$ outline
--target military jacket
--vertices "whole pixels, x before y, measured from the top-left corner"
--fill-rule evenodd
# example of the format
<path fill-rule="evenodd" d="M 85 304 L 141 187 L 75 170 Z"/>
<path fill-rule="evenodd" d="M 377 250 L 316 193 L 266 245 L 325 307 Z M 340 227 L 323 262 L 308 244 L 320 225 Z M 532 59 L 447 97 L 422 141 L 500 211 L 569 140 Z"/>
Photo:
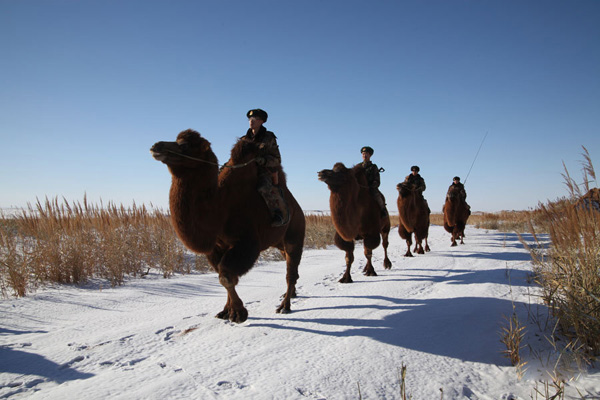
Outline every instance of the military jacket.
<path fill-rule="evenodd" d="M 409 174 L 405 179 L 404 184 L 409 185 L 414 185 L 414 189 L 418 191 L 425 191 L 426 187 L 424 179 L 419 175 L 421 174 L 415 174 L 417 175 Z"/>
<path fill-rule="evenodd" d="M 252 130 L 248 129 L 247 134 L 240 139 L 251 142 L 258 143 L 260 150 L 258 156 L 265 159 L 264 167 L 273 172 L 281 165 L 281 158 L 275 134 L 271 131 L 267 131 L 265 127 L 262 125 L 257 134 L 253 136 Z"/>
<path fill-rule="evenodd" d="M 375 164 L 370 161 L 363 161 L 361 164 L 365 171 L 365 173 L 369 187 L 376 188 L 380 187 L 380 176 L 379 169 L 376 164 Z"/>

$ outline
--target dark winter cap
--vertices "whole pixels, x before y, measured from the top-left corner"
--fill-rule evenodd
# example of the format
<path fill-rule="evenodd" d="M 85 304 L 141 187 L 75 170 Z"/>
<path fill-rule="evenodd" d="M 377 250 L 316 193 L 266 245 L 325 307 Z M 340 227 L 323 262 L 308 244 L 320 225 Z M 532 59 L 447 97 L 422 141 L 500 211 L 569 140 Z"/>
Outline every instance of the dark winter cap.
<path fill-rule="evenodd" d="M 265 122 L 267 121 L 268 115 L 264 110 L 260 109 L 252 109 L 247 112 L 247 118 L 255 117 Z"/>
<path fill-rule="evenodd" d="M 419 172 L 420 170 L 420 168 L 419 167 L 415 165 L 416 166 L 412 166 L 411 169 L 411 171 L 414 171 Z"/>
<path fill-rule="evenodd" d="M 374 151 L 371 147 L 367 146 L 363 146 L 361 150 L 361 155 L 364 152 L 366 152 L 370 154 L 372 156 L 374 152 Z"/>
<path fill-rule="evenodd" d="M 460 181 L 460 177 L 456 176 L 452 179 L 455 180 Z"/>

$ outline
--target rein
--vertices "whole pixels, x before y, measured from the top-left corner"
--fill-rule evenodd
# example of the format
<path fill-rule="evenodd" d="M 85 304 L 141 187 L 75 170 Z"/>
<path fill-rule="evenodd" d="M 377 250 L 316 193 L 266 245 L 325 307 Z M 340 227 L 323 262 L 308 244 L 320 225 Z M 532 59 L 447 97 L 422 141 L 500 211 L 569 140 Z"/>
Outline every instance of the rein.
<path fill-rule="evenodd" d="M 228 168 L 235 169 L 244 167 L 250 164 L 256 160 L 256 157 L 244 163 L 240 164 L 233 165 L 221 164 L 216 163 L 193 157 L 183 154 L 175 152 L 170 150 L 165 150 L 168 152 L 186 158 L 196 161 L 216 166 L 220 168 Z"/>

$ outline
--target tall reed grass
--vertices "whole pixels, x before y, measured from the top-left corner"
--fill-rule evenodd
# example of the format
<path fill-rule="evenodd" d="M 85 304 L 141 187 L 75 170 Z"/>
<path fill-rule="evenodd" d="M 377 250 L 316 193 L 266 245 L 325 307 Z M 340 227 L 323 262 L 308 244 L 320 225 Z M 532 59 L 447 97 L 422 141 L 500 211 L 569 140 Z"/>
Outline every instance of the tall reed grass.
<path fill-rule="evenodd" d="M 583 181 L 581 185 L 577 184 L 566 168 L 563 176 L 570 195 L 569 199 L 540 205 L 538 213 L 546 223 L 551 241 L 551 247 L 545 252 L 535 248 L 530 249 L 538 282 L 542 289 L 542 297 L 557 320 L 561 333 L 566 336 L 575 347 L 580 349 L 585 353 L 595 356 L 600 355 L 600 213 L 594 207 L 584 206 L 578 201 L 585 193 L 590 191 L 590 182 L 596 182 L 596 175 L 588 152 L 584 146 Z M 536 239 L 538 247 L 542 246 L 536 235 L 539 231 L 532 222 L 530 229 Z"/>
<path fill-rule="evenodd" d="M 151 268 L 159 269 L 166 278 L 175 272 L 188 272 L 193 268 L 205 268 L 206 264 L 202 259 L 186 251 L 176 237 L 166 214 L 159 210 L 150 210 L 143 205 L 127 208 L 113 204 L 92 205 L 84 198 L 82 203 L 56 199 L 30 204 L 17 215 L 9 218 L 0 214 L 0 289 L 3 295 L 23 296 L 41 283 L 51 282 L 62 283 L 83 283 L 92 278 L 106 278 L 112 286 L 121 284 L 126 276 L 142 276 Z"/>

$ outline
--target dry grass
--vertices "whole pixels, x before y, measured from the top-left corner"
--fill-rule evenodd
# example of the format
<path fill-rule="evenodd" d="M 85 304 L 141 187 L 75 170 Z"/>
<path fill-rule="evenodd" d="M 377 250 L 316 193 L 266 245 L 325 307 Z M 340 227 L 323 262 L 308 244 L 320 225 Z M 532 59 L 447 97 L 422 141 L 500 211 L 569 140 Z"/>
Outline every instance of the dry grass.
<path fill-rule="evenodd" d="M 508 348 L 504 352 L 505 356 L 510 359 L 512 365 L 517 366 L 521 365 L 521 357 L 520 352 L 523 347 L 521 344 L 525 333 L 524 331 L 525 327 L 521 325 L 516 315 L 514 312 L 511 318 L 506 318 L 508 322 L 508 326 L 502 328 L 501 337 L 501 342 Z"/>
<path fill-rule="evenodd" d="M 306 231 L 304 245 L 305 248 L 312 248 L 314 249 L 325 248 L 333 243 L 333 241 L 335 230 L 330 216 L 326 215 L 309 215 L 311 214 L 305 216 L 306 220 Z"/>
<path fill-rule="evenodd" d="M 589 183 L 595 180 L 595 173 L 585 147 L 584 183 L 578 186 L 565 168 L 564 179 L 571 196 L 568 200 L 541 205 L 538 211 L 546 223 L 552 244 L 548 251 L 542 252 L 531 248 L 531 254 L 534 261 L 537 280 L 542 288 L 543 299 L 557 320 L 561 332 L 573 343 L 579 343 L 585 352 L 595 356 L 600 355 L 600 213 L 594 209 L 573 206 L 583 194 L 580 186 L 587 192 L 590 188 Z M 531 230 L 535 237 L 538 232 L 532 223 Z"/>
<path fill-rule="evenodd" d="M 158 268 L 166 278 L 175 272 L 187 272 L 196 267 L 203 268 L 204 262 L 196 256 L 189 254 L 176 238 L 167 215 L 159 210 L 148 210 L 145 206 L 126 208 L 112 204 L 104 205 L 89 205 L 84 197 L 83 203 L 53 200 L 48 200 L 31 205 L 12 218 L 2 216 L 0 224 L 0 288 L 3 295 L 23 296 L 41 283 L 83 283 L 92 278 L 106 278 L 112 286 L 121 284 L 126 276 L 144 276 L 150 268 Z"/>

